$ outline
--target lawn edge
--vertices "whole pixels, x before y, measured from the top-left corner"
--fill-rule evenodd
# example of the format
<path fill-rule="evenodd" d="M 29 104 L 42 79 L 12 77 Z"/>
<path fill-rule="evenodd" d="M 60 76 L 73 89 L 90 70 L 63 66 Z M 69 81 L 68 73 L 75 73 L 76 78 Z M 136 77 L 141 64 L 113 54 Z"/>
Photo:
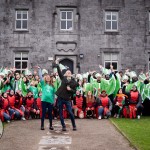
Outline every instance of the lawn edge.
<path fill-rule="evenodd" d="M 117 130 L 120 134 L 121 132 L 121 136 L 122 134 L 127 140 L 130 144 L 130 146 L 136 150 L 140 150 L 136 145 L 131 142 L 131 141 L 123 131 L 121 131 L 121 130 L 118 126 L 118 125 L 114 123 L 112 119 L 111 118 L 109 119 L 110 121 Z"/>

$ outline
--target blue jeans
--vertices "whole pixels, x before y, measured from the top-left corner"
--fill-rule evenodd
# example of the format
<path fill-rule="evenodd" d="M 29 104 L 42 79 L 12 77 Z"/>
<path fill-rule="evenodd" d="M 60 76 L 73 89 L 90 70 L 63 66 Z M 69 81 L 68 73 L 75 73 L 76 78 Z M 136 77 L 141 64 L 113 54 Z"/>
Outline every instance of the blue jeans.
<path fill-rule="evenodd" d="M 13 109 L 9 109 L 9 113 L 12 118 L 12 116 L 15 112 L 15 117 L 18 119 L 21 117 L 20 112 L 16 111 L 18 110 Z"/>
<path fill-rule="evenodd" d="M 23 116 L 21 117 L 24 117 L 25 109 L 26 108 L 22 105 L 20 108 L 20 110 L 23 112 Z"/>
<path fill-rule="evenodd" d="M 11 117 L 6 113 L 4 111 L 3 116 L 5 121 L 10 121 Z"/>
<path fill-rule="evenodd" d="M 63 105 L 65 105 L 67 110 L 69 113 L 72 124 L 73 127 L 76 127 L 74 116 L 73 112 L 72 111 L 71 102 L 63 99 L 59 97 L 58 98 L 58 103 L 59 113 L 60 119 L 62 126 L 62 127 L 66 127 L 65 122 L 64 124 L 63 111 Z"/>
<path fill-rule="evenodd" d="M 104 114 L 104 108 L 102 107 L 101 106 L 98 110 L 98 112 L 99 116 L 103 116 Z M 107 117 L 110 117 L 111 116 L 111 112 L 109 110 L 106 114 Z"/>
<path fill-rule="evenodd" d="M 48 108 L 48 114 L 50 125 L 51 128 L 52 126 L 52 116 L 53 104 L 46 102 L 42 101 L 42 112 L 41 125 L 42 126 L 44 127 L 44 121 L 46 113 L 46 108 Z"/>

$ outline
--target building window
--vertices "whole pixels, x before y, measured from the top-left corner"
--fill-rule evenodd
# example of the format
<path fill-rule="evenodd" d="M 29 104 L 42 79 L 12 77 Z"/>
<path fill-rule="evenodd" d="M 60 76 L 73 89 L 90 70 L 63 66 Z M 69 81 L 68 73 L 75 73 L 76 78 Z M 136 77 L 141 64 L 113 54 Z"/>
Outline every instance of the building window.
<path fill-rule="evenodd" d="M 24 10 L 23 11 L 19 10 L 17 10 L 16 13 L 16 22 L 15 26 L 16 30 L 28 30 L 28 11 Z"/>
<path fill-rule="evenodd" d="M 28 52 L 16 52 L 15 55 L 14 62 L 14 66 L 18 72 L 23 72 L 28 66 Z"/>
<path fill-rule="evenodd" d="M 118 69 L 118 60 L 119 54 L 117 53 L 105 53 L 104 56 L 104 64 L 105 68 L 110 69 L 110 66 L 111 64 L 116 72 Z"/>
<path fill-rule="evenodd" d="M 60 14 L 60 29 L 63 30 L 73 30 L 73 11 L 61 11 Z"/>
<path fill-rule="evenodd" d="M 110 32 L 114 31 L 118 31 L 118 12 L 112 11 L 114 12 L 108 11 L 106 11 L 105 14 L 105 31 L 112 31 Z"/>

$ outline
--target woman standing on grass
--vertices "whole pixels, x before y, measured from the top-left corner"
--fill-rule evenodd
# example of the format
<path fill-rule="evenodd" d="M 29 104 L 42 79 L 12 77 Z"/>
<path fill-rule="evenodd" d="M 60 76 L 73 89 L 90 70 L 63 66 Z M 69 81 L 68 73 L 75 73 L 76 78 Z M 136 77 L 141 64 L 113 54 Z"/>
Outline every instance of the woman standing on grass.
<path fill-rule="evenodd" d="M 42 91 L 42 111 L 41 126 L 41 130 L 44 130 L 44 121 L 46 113 L 46 108 L 48 108 L 48 115 L 50 124 L 49 129 L 52 130 L 54 129 L 52 125 L 52 113 L 54 101 L 55 90 L 53 84 L 53 78 L 49 76 L 51 75 L 46 74 L 48 75 L 44 76 L 44 79 L 43 80 L 41 68 L 38 65 L 37 69 L 38 67 L 40 80 Z"/>

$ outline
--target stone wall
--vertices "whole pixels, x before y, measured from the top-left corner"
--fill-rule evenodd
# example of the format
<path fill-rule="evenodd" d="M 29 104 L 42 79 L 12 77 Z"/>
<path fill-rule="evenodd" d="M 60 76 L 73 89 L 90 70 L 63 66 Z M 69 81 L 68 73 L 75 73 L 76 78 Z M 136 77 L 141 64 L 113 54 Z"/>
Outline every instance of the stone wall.
<path fill-rule="evenodd" d="M 119 70 L 129 68 L 133 69 L 139 72 L 142 70 L 147 70 L 148 66 L 148 52 L 150 52 L 150 43 L 148 15 L 150 8 L 150 0 L 141 0 L 0 0 L 0 64 L 4 66 L 14 66 L 14 52 L 19 51 L 29 51 L 29 66 L 38 64 L 47 69 L 51 70 L 51 63 L 48 59 L 48 57 L 52 57 L 70 58 L 74 61 L 75 72 L 77 72 L 79 63 L 81 72 L 92 70 L 98 70 L 98 65 L 100 64 L 104 65 L 104 52 L 119 52 Z M 28 23 L 29 30 L 20 32 L 15 30 L 15 9 L 29 9 L 29 25 Z M 119 15 L 118 32 L 114 33 L 110 32 L 105 32 L 105 22 L 104 18 L 105 10 L 117 10 Z M 72 9 L 74 21 L 73 27 L 73 31 L 60 31 L 60 10 Z M 80 59 L 78 54 L 84 54 L 84 58 Z"/>

